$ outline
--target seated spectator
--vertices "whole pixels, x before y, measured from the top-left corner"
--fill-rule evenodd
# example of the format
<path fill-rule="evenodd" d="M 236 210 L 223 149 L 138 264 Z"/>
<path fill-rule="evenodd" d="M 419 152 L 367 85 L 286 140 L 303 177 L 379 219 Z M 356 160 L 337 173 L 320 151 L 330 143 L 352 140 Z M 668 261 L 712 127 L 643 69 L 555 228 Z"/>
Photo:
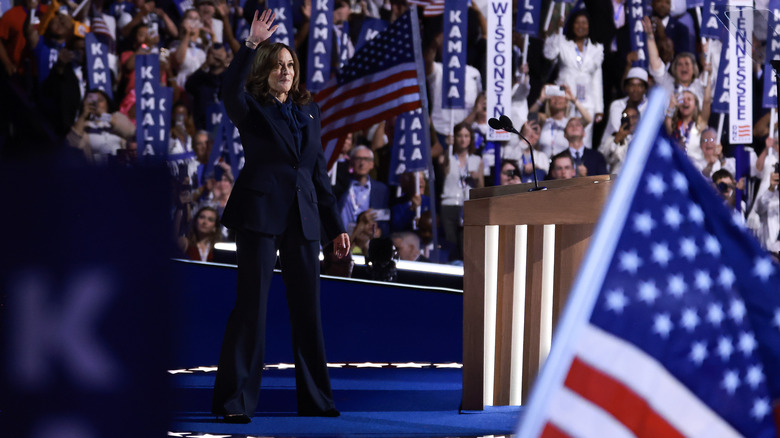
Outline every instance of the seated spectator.
<path fill-rule="evenodd" d="M 736 162 L 735 158 L 723 156 L 723 148 L 716 137 L 717 132 L 714 128 L 708 127 L 702 133 L 700 137 L 700 141 L 703 158 L 701 161 L 694 161 L 694 165 L 699 169 L 706 178 L 710 179 L 717 170 L 726 169 L 732 175 L 736 174 Z"/>
<path fill-rule="evenodd" d="M 423 256 L 421 250 L 421 239 L 416 233 L 408 231 L 392 233 L 391 237 L 393 244 L 397 250 L 400 260 L 423 262 L 429 262 L 430 260 Z"/>
<path fill-rule="evenodd" d="M 71 146 L 81 149 L 89 161 L 98 164 L 103 164 L 107 163 L 109 155 L 116 155 L 118 150 L 124 149 L 127 137 L 135 135 L 135 127 L 125 115 L 119 112 L 110 113 L 112 102 L 103 90 L 91 90 L 86 96 L 83 102 L 81 112 L 66 139 Z"/>
<path fill-rule="evenodd" d="M 569 147 L 568 151 L 572 157 L 575 167 L 576 176 L 581 177 L 586 176 L 606 174 L 608 173 L 606 161 L 603 155 L 596 150 L 585 147 L 583 142 L 585 130 L 581 119 L 574 117 L 567 123 L 564 134 L 569 143 Z"/>
<path fill-rule="evenodd" d="M 424 194 L 426 187 L 426 182 L 422 172 L 406 172 L 400 176 L 399 181 L 402 192 L 402 196 L 395 205 L 391 208 L 391 230 L 395 232 L 404 231 L 411 231 L 416 229 L 416 222 L 418 215 L 430 210 L 430 198 Z M 416 185 L 419 190 L 419 192 L 416 191 Z"/>
<path fill-rule="evenodd" d="M 552 159 L 550 167 L 549 179 L 553 180 L 560 179 L 570 179 L 576 177 L 574 164 L 573 160 L 568 150 L 566 150 L 556 155 Z"/>
<path fill-rule="evenodd" d="M 621 123 L 618 130 L 604 137 L 598 151 L 603 154 L 608 166 L 610 174 L 618 174 L 626 157 L 627 150 L 631 142 L 639 120 L 639 112 L 632 103 L 622 111 Z"/>
<path fill-rule="evenodd" d="M 389 232 L 389 194 L 387 186 L 383 183 L 372 179 L 369 174 L 374 166 L 374 154 L 368 147 L 360 145 L 351 150 L 350 163 L 352 171 L 352 180 L 348 188 L 339 201 L 339 209 L 345 228 L 351 233 L 357 223 L 358 215 L 371 208 L 374 221 L 382 209 L 386 214 L 386 219 L 379 220 L 379 225 L 383 232 Z"/>
<path fill-rule="evenodd" d="M 569 101 L 573 104 L 583 116 L 583 120 L 589 125 L 591 121 L 591 114 L 575 99 L 567 85 L 558 86 L 556 85 L 548 85 L 543 87 L 539 99 L 529 108 L 529 112 L 535 112 L 540 110 L 544 104 L 544 116 L 539 119 L 543 120 L 538 145 L 538 149 L 549 157 L 554 155 L 568 148 L 568 142 L 565 138 L 564 133 L 564 129 L 570 118 L 568 114 L 569 110 Z M 553 89 L 558 90 L 555 96 L 548 96 L 548 91 L 553 91 Z M 563 93 L 560 92 L 560 87 L 563 87 Z"/>
<path fill-rule="evenodd" d="M 197 212 L 191 228 L 187 236 L 179 239 L 180 248 L 189 260 L 212 262 L 214 258 L 214 245 L 221 240 L 218 225 L 218 215 L 216 209 L 209 207 L 202 207 Z"/>

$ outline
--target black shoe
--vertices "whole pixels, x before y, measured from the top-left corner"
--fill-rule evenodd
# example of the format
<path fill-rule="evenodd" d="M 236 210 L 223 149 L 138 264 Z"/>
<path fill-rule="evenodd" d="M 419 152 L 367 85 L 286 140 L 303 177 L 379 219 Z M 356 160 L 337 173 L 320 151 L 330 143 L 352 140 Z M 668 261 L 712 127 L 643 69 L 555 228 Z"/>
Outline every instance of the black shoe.
<path fill-rule="evenodd" d="M 339 417 L 340 413 L 337 409 L 331 408 L 326 411 L 322 412 L 301 412 L 297 415 L 308 417 Z"/>
<path fill-rule="evenodd" d="M 227 414 L 222 417 L 221 421 L 225 423 L 238 424 L 247 424 L 251 422 L 251 418 L 244 414 Z"/>

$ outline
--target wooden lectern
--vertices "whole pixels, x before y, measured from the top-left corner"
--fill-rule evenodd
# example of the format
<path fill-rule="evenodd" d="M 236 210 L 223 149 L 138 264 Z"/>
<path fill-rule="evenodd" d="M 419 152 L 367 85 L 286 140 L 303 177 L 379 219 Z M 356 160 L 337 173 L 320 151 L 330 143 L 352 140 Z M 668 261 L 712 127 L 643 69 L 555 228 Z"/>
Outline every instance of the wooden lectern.
<path fill-rule="evenodd" d="M 553 326 L 564 304 L 612 185 L 609 174 L 565 180 L 545 181 L 539 186 L 547 186 L 549 190 L 529 192 L 533 184 L 491 187 L 471 190 L 470 200 L 465 202 L 464 239 L 463 410 L 483 410 L 485 405 L 520 405 L 526 401 L 533 381 L 549 352 Z"/>

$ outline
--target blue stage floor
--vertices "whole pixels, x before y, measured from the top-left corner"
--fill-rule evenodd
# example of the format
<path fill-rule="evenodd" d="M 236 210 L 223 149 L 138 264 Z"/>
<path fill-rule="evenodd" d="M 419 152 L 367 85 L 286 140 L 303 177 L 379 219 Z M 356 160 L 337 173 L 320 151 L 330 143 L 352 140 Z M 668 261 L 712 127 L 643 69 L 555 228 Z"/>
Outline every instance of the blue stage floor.
<path fill-rule="evenodd" d="M 332 437 L 470 437 L 493 435 L 509 435 L 516 429 L 521 411 L 520 407 L 491 407 L 480 413 L 459 413 L 461 393 L 461 369 L 437 368 L 432 365 L 421 368 L 402 368 L 394 367 L 374 368 L 350 365 L 340 368 L 331 368 L 330 372 L 335 402 L 342 415 L 337 418 L 296 417 L 294 373 L 292 369 L 268 369 L 264 371 L 261 395 L 256 413 L 249 425 L 233 425 L 216 422 L 215 417 L 209 414 L 214 372 L 198 372 L 172 375 L 175 391 L 174 418 L 169 428 L 169 436 L 194 437 Z"/>

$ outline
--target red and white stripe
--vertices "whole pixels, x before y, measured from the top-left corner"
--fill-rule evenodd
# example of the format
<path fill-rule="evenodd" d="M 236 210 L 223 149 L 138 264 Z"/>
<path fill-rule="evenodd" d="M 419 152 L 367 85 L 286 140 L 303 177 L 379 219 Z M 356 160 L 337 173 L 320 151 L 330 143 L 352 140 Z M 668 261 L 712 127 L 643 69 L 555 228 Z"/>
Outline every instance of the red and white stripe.
<path fill-rule="evenodd" d="M 338 140 L 350 133 L 373 125 L 403 112 L 421 108 L 420 89 L 417 77 L 417 68 L 415 63 L 405 63 L 358 79 L 339 86 L 335 81 L 319 93 L 315 98 L 321 109 L 322 139 L 325 155 L 329 160 L 329 168 L 336 159 L 341 148 Z"/>
<path fill-rule="evenodd" d="M 735 429 L 713 411 L 672 375 L 656 360 L 632 344 L 592 325 L 587 325 L 575 346 L 575 355 L 564 383 L 551 398 L 547 411 L 547 421 L 541 434 L 544 437 L 563 437 L 568 436 L 587 437 L 668 437 L 683 436 L 716 437 L 736 437 L 741 436 Z"/>
<path fill-rule="evenodd" d="M 423 16 L 430 17 L 440 15 L 444 13 L 445 0 L 409 0 L 407 3 L 419 6 L 423 9 Z"/>

